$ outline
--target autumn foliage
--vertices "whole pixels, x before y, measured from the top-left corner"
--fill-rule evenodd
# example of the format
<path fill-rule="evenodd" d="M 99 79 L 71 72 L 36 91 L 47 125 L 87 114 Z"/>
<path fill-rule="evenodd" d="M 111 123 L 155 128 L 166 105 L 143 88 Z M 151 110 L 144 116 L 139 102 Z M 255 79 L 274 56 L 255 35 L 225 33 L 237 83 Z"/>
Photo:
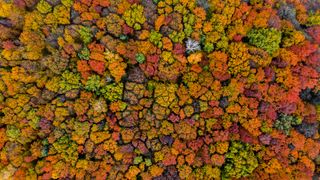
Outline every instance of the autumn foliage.
<path fill-rule="evenodd" d="M 0 0 L 0 179 L 141 179 L 145 180 L 174 179 L 262 179 L 287 180 L 291 179 L 308 180 L 320 178 L 320 49 L 320 3 L 315 0 L 114 0 Z"/>

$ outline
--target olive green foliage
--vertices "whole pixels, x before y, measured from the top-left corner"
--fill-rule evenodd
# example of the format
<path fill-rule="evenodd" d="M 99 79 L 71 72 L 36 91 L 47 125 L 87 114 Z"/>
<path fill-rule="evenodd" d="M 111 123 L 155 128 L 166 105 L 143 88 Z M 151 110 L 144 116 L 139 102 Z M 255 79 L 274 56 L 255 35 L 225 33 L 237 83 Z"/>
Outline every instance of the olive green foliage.
<path fill-rule="evenodd" d="M 312 14 L 308 17 L 307 21 L 307 25 L 310 26 L 320 25 L 320 12 L 318 13 Z"/>
<path fill-rule="evenodd" d="M 101 88 L 100 93 L 101 91 L 101 93 L 104 97 L 105 98 L 110 101 L 113 102 L 117 100 L 120 100 L 122 98 L 123 90 L 123 83 L 111 83 L 113 84 L 109 84 Z"/>
<path fill-rule="evenodd" d="M 141 164 L 139 163 L 143 162 L 143 157 L 142 156 L 138 156 L 134 158 L 134 162 L 132 163 L 137 164 Z"/>
<path fill-rule="evenodd" d="M 160 48 L 162 47 L 162 41 L 161 43 L 162 34 L 153 30 L 152 30 L 150 34 L 149 41 L 151 42 Z"/>
<path fill-rule="evenodd" d="M 178 43 L 176 42 L 182 43 L 186 36 L 184 32 L 182 30 L 181 32 L 173 31 L 170 35 L 169 33 L 169 37 L 173 42 Z"/>
<path fill-rule="evenodd" d="M 78 73 L 74 73 L 67 70 L 68 71 L 63 72 L 62 77 L 62 81 L 60 81 L 59 86 L 60 86 L 60 90 L 64 92 L 74 89 L 79 89 L 81 85 L 80 82 L 80 75 Z"/>
<path fill-rule="evenodd" d="M 258 160 L 252 149 L 252 148 L 249 144 L 240 142 L 241 141 L 233 141 L 230 146 L 226 155 L 226 162 L 223 168 L 222 177 L 222 179 L 226 179 L 237 178 L 245 177 L 251 174 L 254 170 L 254 169 L 258 167 Z"/>
<path fill-rule="evenodd" d="M 100 77 L 99 75 L 93 75 L 89 77 L 86 83 L 85 88 L 88 91 L 94 92 L 96 95 L 100 95 L 104 97 L 106 99 L 112 102 L 119 100 L 122 98 L 123 90 L 123 83 L 116 83 L 106 84 L 106 82 L 103 82 Z"/>
<path fill-rule="evenodd" d="M 100 94 L 101 80 L 99 75 L 93 75 L 89 77 L 86 83 L 85 89 L 89 91 L 94 92 L 98 95 Z"/>
<path fill-rule="evenodd" d="M 146 166 L 151 166 L 152 164 L 152 163 L 151 159 L 145 159 L 145 162 Z"/>
<path fill-rule="evenodd" d="M 77 145 L 77 143 L 76 143 L 70 139 L 70 137 L 66 135 L 63 136 L 56 140 L 58 141 L 53 143 L 53 147 L 57 152 L 61 153 L 61 154 L 65 161 L 70 162 L 73 164 L 75 164 L 78 158 Z"/>
<path fill-rule="evenodd" d="M 279 118 L 278 118 L 274 124 L 275 128 L 282 131 L 287 135 L 291 134 L 290 133 L 290 131 L 294 125 L 298 125 L 302 123 L 302 119 L 294 116 L 289 115 L 281 114 Z"/>
<path fill-rule="evenodd" d="M 91 42 L 93 37 L 91 30 L 89 27 L 81 26 L 79 30 L 78 31 L 79 34 L 81 39 L 83 42 L 83 43 L 87 44 Z"/>
<path fill-rule="evenodd" d="M 144 15 L 144 10 L 143 6 L 135 4 L 128 9 L 128 10 L 124 12 L 123 17 L 126 22 L 128 25 L 128 26 L 132 27 L 136 30 L 140 30 L 141 29 L 141 25 L 146 21 L 146 19 Z"/>
<path fill-rule="evenodd" d="M 213 43 L 205 43 L 204 46 L 204 48 L 203 48 L 205 52 L 208 52 L 209 53 L 213 51 L 214 50 L 214 46 Z"/>
<path fill-rule="evenodd" d="M 85 47 L 82 49 L 81 50 L 78 54 L 78 56 L 80 59 L 89 60 L 90 54 L 90 52 L 88 48 L 86 47 Z"/>
<path fill-rule="evenodd" d="M 271 29 L 252 29 L 247 35 L 249 39 L 249 43 L 266 51 L 270 54 L 271 54 L 280 48 L 279 45 L 281 41 L 281 32 L 273 28 L 269 28 Z"/>
<path fill-rule="evenodd" d="M 142 53 L 137 53 L 135 57 L 137 61 L 137 62 L 141 64 L 145 62 L 146 58 L 145 57 Z"/>
<path fill-rule="evenodd" d="M 41 0 L 37 5 L 36 7 L 38 11 L 44 14 L 48 13 L 52 11 L 52 8 L 50 4 L 44 0 Z"/>
<path fill-rule="evenodd" d="M 192 26 L 194 25 L 195 21 L 195 15 L 193 14 L 188 14 L 188 15 L 183 17 L 184 26 L 185 28 L 184 27 L 184 32 L 187 37 L 189 37 L 193 31 Z"/>
<path fill-rule="evenodd" d="M 19 137 L 21 132 L 20 129 L 19 129 L 15 126 L 9 125 L 7 128 L 7 129 L 6 133 L 9 138 L 13 140 L 17 139 Z"/>

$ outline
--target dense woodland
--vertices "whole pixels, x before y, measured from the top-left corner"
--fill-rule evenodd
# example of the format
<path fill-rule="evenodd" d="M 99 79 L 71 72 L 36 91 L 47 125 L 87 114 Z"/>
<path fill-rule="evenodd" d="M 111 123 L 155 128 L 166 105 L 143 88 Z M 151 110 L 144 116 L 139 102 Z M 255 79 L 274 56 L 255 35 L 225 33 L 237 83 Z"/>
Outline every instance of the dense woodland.
<path fill-rule="evenodd" d="M 147 180 L 206 179 L 310 180 L 320 178 L 320 49 L 320 1 L 316 0 L 22 0 L 0 0 L 0 179 L 138 179 Z"/>

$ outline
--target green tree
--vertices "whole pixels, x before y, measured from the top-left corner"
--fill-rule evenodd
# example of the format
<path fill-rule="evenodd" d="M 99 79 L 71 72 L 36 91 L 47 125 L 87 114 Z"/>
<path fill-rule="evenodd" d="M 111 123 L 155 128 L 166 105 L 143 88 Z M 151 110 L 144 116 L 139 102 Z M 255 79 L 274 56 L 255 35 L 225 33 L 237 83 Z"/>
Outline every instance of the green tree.
<path fill-rule="evenodd" d="M 247 35 L 249 39 L 249 43 L 266 51 L 270 54 L 271 54 L 281 47 L 279 47 L 279 45 L 281 41 L 281 32 L 273 28 L 269 28 L 271 29 L 253 29 L 250 31 L 249 31 Z"/>
<path fill-rule="evenodd" d="M 298 125 L 302 123 L 302 119 L 297 117 L 284 114 L 281 114 L 277 120 L 276 120 L 274 124 L 275 128 L 282 131 L 287 135 L 291 134 L 290 133 L 290 131 L 294 125 Z"/>
<path fill-rule="evenodd" d="M 254 169 L 258 167 L 258 160 L 253 151 L 252 148 L 249 144 L 238 141 L 233 141 L 230 146 L 226 155 L 226 162 L 223 168 L 222 177 L 222 179 L 228 179 L 245 177 L 251 174 L 254 170 Z"/>

